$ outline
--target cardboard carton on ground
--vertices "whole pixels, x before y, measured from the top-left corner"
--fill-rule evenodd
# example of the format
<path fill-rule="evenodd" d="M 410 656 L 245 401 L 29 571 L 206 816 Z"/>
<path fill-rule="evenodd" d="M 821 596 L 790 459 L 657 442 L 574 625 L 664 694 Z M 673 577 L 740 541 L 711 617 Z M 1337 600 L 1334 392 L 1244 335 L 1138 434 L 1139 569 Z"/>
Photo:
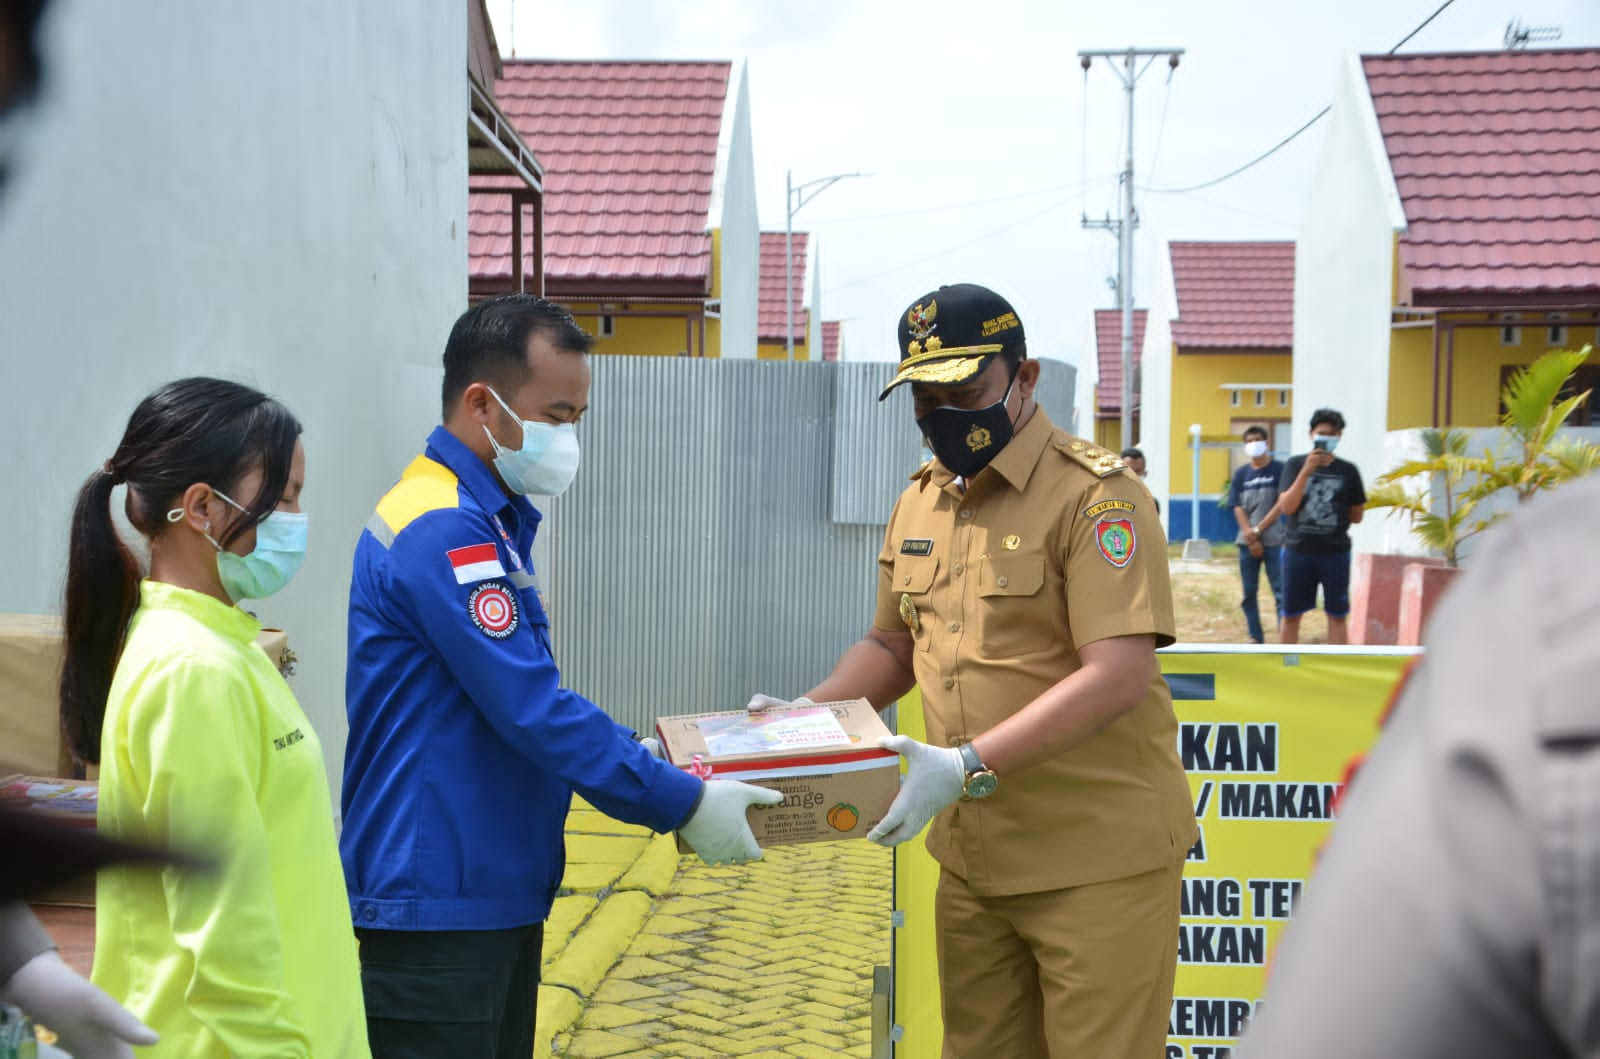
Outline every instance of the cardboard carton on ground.
<path fill-rule="evenodd" d="M 747 812 L 753 833 L 762 847 L 862 837 L 884 816 L 899 789 L 899 755 L 878 746 L 879 740 L 891 734 L 866 699 L 749 714 L 746 710 L 659 718 L 656 731 L 668 762 L 705 777 L 736 780 L 776 790 L 786 795 L 780 805 L 751 807 Z M 690 851 L 679 836 L 679 851 Z"/>

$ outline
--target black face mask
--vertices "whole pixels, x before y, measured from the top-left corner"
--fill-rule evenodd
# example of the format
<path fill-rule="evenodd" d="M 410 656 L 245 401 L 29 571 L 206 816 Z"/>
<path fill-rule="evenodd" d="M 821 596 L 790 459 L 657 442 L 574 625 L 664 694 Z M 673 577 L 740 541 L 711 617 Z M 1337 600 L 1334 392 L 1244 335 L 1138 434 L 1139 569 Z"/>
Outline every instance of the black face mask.
<path fill-rule="evenodd" d="M 972 410 L 949 407 L 938 408 L 916 420 L 932 451 L 942 464 L 956 475 L 969 479 L 986 467 L 1014 436 L 1014 427 L 1006 406 L 1017 374 L 1013 372 L 1006 394 L 1001 400 L 983 408 Z"/>

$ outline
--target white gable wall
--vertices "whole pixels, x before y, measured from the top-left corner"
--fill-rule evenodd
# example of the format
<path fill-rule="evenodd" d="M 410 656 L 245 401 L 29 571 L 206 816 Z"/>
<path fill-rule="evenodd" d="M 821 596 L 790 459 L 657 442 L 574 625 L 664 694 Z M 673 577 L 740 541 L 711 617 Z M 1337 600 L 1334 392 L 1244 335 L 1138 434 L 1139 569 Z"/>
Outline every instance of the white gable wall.
<path fill-rule="evenodd" d="M 1321 154 L 1296 246 L 1292 411 L 1295 451 L 1305 451 L 1310 413 L 1321 406 L 1339 409 L 1348 423 L 1338 454 L 1359 466 L 1368 485 L 1384 468 L 1384 439 L 1387 431 L 1390 325 L 1395 234 L 1404 228 L 1404 218 L 1358 57 L 1352 54 L 1340 69 Z M 1357 550 L 1375 550 L 1383 532 L 1375 522 L 1352 531 Z"/>
<path fill-rule="evenodd" d="M 747 65 L 741 62 L 730 74 L 730 84 L 719 147 L 710 224 L 721 227 L 720 246 L 721 357 L 732 359 L 755 359 L 757 350 L 760 238 L 752 146 Z"/>

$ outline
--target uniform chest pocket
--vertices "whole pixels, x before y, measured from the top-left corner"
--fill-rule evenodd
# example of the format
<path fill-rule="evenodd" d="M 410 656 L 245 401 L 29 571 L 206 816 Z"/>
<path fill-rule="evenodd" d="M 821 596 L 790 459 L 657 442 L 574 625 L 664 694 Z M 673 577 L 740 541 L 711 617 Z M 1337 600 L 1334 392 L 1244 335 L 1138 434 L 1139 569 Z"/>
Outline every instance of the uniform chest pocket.
<path fill-rule="evenodd" d="M 930 596 L 938 571 L 939 559 L 934 556 L 916 556 L 902 555 L 895 558 L 892 574 L 892 589 L 899 602 L 899 616 L 921 650 L 926 650 L 930 642 L 930 630 L 937 621 L 937 616 L 932 608 Z"/>
<path fill-rule="evenodd" d="M 1061 637 L 1055 602 L 1045 594 L 1046 564 L 1044 555 L 1008 555 L 988 558 L 979 564 L 981 581 L 978 587 L 977 630 L 985 655 L 991 658 L 1011 657 L 1035 651 Z"/>

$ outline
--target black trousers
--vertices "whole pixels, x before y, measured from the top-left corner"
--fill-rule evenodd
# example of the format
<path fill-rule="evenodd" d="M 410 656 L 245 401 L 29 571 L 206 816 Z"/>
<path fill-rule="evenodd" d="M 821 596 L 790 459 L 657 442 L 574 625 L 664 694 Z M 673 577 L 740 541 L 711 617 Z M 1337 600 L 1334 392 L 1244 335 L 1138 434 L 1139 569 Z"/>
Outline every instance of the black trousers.
<path fill-rule="evenodd" d="M 357 928 L 369 1042 L 374 1059 L 527 1059 L 532 1055 L 543 936 L 543 923 L 524 927 L 492 931 L 407 932 Z"/>

